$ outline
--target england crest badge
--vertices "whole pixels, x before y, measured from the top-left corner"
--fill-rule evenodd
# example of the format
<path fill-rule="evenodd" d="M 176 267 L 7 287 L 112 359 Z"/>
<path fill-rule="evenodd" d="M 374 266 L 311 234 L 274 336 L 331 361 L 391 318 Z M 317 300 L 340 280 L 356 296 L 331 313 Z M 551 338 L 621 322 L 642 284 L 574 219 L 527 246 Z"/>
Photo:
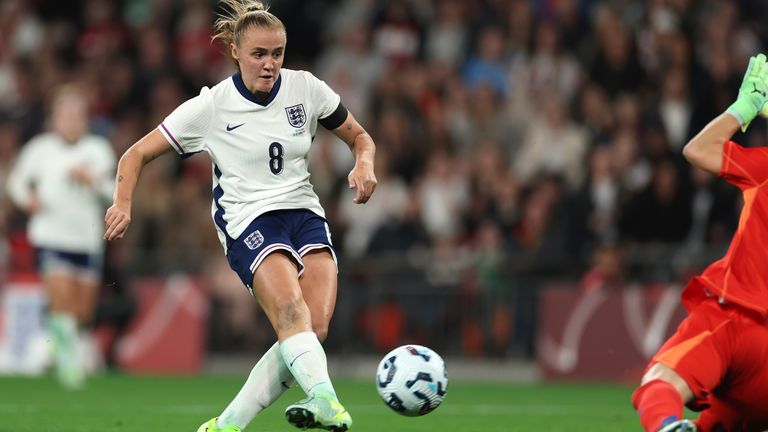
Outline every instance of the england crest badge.
<path fill-rule="evenodd" d="M 306 122 L 306 114 L 304 109 L 303 104 L 300 104 L 291 106 L 285 108 L 289 124 L 295 128 L 299 128 L 303 126 Z"/>
<path fill-rule="evenodd" d="M 261 246 L 265 239 L 258 229 L 249 235 L 244 239 L 245 244 L 249 249 L 254 250 Z"/>

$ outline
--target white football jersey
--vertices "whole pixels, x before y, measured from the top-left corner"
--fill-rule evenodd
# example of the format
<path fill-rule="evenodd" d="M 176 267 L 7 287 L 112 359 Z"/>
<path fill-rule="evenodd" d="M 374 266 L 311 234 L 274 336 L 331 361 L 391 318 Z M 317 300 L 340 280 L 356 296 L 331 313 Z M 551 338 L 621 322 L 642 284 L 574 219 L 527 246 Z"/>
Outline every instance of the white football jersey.
<path fill-rule="evenodd" d="M 213 193 L 212 214 L 220 240 L 226 251 L 228 242 L 238 238 L 254 218 L 266 212 L 284 209 L 307 209 L 323 217 L 324 211 L 309 181 L 308 152 L 317 128 L 318 119 L 329 117 L 339 107 L 340 97 L 327 85 L 309 72 L 283 69 L 268 98 L 262 101 L 248 91 L 238 73 L 211 88 L 204 87 L 199 95 L 183 103 L 160 123 L 159 129 L 175 150 L 183 157 L 202 151 L 209 153 L 213 166 Z"/>
<path fill-rule="evenodd" d="M 105 138 L 93 135 L 86 135 L 73 144 L 67 143 L 56 133 L 45 133 L 39 135 L 23 146 L 12 171 L 9 175 L 7 187 L 10 196 L 18 206 L 24 208 L 28 205 L 32 192 L 36 193 L 40 203 L 40 210 L 30 216 L 28 231 L 29 240 L 36 246 L 69 252 L 90 254 L 103 252 L 104 211 L 113 194 L 114 186 L 115 154 L 111 145 Z M 94 179 L 95 187 L 86 186 L 72 178 L 71 171 L 80 166 Z"/>

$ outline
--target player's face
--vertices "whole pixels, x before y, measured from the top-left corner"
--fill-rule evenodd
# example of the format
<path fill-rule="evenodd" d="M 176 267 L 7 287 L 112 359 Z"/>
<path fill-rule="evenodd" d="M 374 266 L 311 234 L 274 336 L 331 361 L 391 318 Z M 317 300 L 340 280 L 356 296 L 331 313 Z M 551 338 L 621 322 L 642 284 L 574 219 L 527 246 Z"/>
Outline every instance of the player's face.
<path fill-rule="evenodd" d="M 269 93 L 276 81 L 283 63 L 286 40 L 285 32 L 281 29 L 276 29 L 260 27 L 253 27 L 244 33 L 239 46 L 231 44 L 232 55 L 239 63 L 243 80 L 250 92 Z"/>
<path fill-rule="evenodd" d="M 86 133 L 88 126 L 88 115 L 87 106 L 85 100 L 79 97 L 72 95 L 63 97 L 55 102 L 52 111 L 52 126 L 55 132 L 59 134 L 65 141 L 73 143 L 80 139 Z"/>

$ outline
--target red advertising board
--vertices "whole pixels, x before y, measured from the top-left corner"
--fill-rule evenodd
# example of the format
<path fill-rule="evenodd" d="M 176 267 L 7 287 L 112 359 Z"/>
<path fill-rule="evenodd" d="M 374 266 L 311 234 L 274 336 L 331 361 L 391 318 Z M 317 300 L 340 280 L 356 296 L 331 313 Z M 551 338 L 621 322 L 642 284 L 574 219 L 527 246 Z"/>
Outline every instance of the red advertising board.
<path fill-rule="evenodd" d="M 208 307 L 204 294 L 196 281 L 185 275 L 177 275 L 166 278 L 136 280 L 133 289 L 139 303 L 138 311 L 127 333 L 118 343 L 117 356 L 119 365 L 126 371 L 141 373 L 154 373 L 191 374 L 201 371 L 205 357 Z"/>
<path fill-rule="evenodd" d="M 649 360 L 669 335 L 673 333 L 686 314 L 680 300 L 681 286 L 672 284 L 627 285 L 620 290 L 595 290 L 586 292 L 571 286 L 551 286 L 543 289 L 539 304 L 539 330 L 537 344 L 537 362 L 544 377 L 548 379 L 609 380 L 638 380 Z"/>

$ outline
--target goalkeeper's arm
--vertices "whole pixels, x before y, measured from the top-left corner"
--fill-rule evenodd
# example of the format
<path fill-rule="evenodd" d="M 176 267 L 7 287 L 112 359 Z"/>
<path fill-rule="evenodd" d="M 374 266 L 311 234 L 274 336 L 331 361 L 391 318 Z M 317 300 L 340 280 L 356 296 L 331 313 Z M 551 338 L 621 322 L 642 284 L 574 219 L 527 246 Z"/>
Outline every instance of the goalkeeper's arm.
<path fill-rule="evenodd" d="M 689 141 L 683 149 L 683 155 L 692 165 L 714 174 L 719 174 L 722 168 L 722 157 L 724 145 L 740 128 L 740 124 L 737 118 L 726 112 L 718 116 L 708 124 L 693 138 Z"/>
<path fill-rule="evenodd" d="M 765 55 L 760 54 L 751 58 L 740 88 L 737 99 L 727 110 L 704 127 L 683 149 L 683 155 L 691 164 L 714 174 L 719 174 L 722 167 L 722 156 L 724 143 L 729 140 L 740 128 L 743 132 L 757 115 L 768 116 L 768 66 Z"/>

